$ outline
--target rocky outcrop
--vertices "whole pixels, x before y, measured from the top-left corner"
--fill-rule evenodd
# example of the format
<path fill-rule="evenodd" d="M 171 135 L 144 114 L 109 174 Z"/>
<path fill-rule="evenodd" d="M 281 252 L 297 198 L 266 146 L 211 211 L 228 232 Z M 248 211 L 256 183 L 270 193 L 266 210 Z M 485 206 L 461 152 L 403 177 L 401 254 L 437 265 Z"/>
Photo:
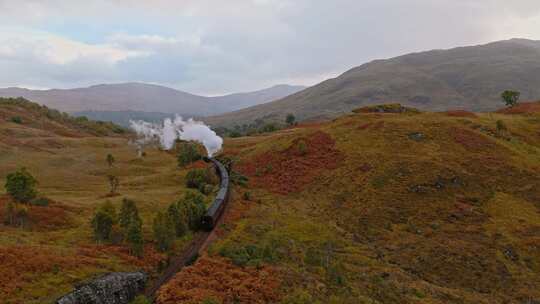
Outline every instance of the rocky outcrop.
<path fill-rule="evenodd" d="M 143 291 L 146 282 L 148 278 L 144 272 L 135 272 L 131 273 L 111 273 L 101 277 L 89 283 L 79 286 L 72 292 L 62 297 L 56 301 L 56 304 L 127 304 L 136 297 L 139 293 Z"/>

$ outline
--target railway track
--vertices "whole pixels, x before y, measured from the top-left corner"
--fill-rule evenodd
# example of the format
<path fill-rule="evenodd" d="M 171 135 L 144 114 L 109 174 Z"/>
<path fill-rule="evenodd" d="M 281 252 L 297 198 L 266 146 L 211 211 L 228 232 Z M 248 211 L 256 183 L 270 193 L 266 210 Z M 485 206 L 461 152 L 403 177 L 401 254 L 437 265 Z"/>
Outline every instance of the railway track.
<path fill-rule="evenodd" d="M 201 249 L 209 237 L 213 229 L 220 220 L 228 202 L 229 196 L 229 175 L 225 166 L 213 158 L 205 158 L 204 161 L 213 163 L 216 169 L 216 173 L 220 179 L 220 187 L 214 200 L 201 220 L 202 227 L 206 230 L 197 232 L 190 244 L 180 255 L 174 257 L 166 269 L 145 291 L 145 296 L 155 302 L 156 295 L 159 288 L 168 282 L 178 272 L 184 267 L 192 262 L 198 255 Z"/>

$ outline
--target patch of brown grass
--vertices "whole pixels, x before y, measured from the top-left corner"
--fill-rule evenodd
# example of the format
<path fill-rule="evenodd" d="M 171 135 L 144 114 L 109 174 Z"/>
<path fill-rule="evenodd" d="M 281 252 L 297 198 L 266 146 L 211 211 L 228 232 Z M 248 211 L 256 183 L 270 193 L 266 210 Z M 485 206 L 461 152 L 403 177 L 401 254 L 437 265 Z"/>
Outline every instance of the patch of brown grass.
<path fill-rule="evenodd" d="M 139 258 L 130 254 L 128 247 L 119 245 L 103 244 L 100 245 L 96 244 L 88 244 L 80 246 L 77 250 L 78 254 L 88 257 L 97 258 L 113 255 L 123 260 L 126 264 L 141 268 L 148 272 L 153 272 L 161 261 L 165 261 L 167 257 L 165 254 L 157 252 L 154 245 L 147 243 L 144 248 L 144 252 L 143 257 Z"/>
<path fill-rule="evenodd" d="M 495 147 L 497 145 L 484 136 L 473 131 L 465 129 L 459 128 L 455 128 L 457 129 L 452 130 L 452 135 L 455 141 L 463 146 L 467 150 L 472 152 L 476 152 L 484 150 L 488 150 Z"/>
<path fill-rule="evenodd" d="M 73 225 L 71 218 L 69 213 L 74 210 L 74 209 L 60 203 L 51 201 L 48 206 L 43 206 L 25 205 L 28 210 L 28 218 L 25 226 L 31 230 L 36 231 L 47 231 L 56 230 L 69 227 Z M 0 218 L 2 221 L 5 217 L 6 206 L 11 199 L 7 196 L 0 197 Z"/>
<path fill-rule="evenodd" d="M 82 255 L 61 254 L 50 250 L 46 247 L 36 246 L 14 246 L 10 247 L 0 247 L 0 294 L 4 294 L 4 299 L 18 291 L 29 286 L 34 282 L 35 276 L 45 273 L 60 273 L 63 271 L 70 270 L 87 266 L 94 266 L 97 264 L 95 259 Z"/>
<path fill-rule="evenodd" d="M 502 109 L 496 111 L 497 113 L 506 114 L 531 114 L 540 113 L 540 101 L 536 101 L 538 102 L 528 102 L 518 103 L 516 106 Z"/>
<path fill-rule="evenodd" d="M 224 258 L 203 256 L 192 266 L 185 268 L 158 292 L 157 300 L 157 304 L 198 303 L 206 299 L 212 298 L 217 300 L 224 304 L 241 303 L 251 304 L 260 303 L 276 303 L 280 298 L 278 291 L 280 284 L 279 275 L 277 271 L 269 267 L 254 268 L 250 267 L 243 268 L 232 264 L 229 260 Z"/>
<path fill-rule="evenodd" d="M 476 118 L 477 116 L 477 115 L 471 112 L 463 110 L 452 110 L 444 112 L 445 115 L 452 117 L 463 117 Z"/>
<path fill-rule="evenodd" d="M 321 131 L 318 131 L 306 137 L 295 139 L 291 145 L 286 149 L 282 151 L 272 151 L 258 155 L 253 160 L 239 164 L 239 170 L 244 174 L 249 176 L 251 181 L 257 186 L 269 189 L 275 193 L 284 194 L 301 191 L 305 185 L 308 185 L 321 171 L 336 168 L 343 158 L 342 153 L 335 148 L 335 142 L 328 134 Z"/>

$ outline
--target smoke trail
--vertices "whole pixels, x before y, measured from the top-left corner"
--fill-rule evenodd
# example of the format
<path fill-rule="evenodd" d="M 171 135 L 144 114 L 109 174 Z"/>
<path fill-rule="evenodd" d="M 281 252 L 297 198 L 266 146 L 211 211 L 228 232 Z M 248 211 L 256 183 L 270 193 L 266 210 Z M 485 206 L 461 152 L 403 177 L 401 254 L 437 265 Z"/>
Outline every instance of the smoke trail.
<path fill-rule="evenodd" d="M 163 124 L 154 124 L 143 121 L 134 121 L 130 120 L 130 126 L 140 137 L 139 141 L 142 143 L 158 140 L 163 149 L 170 150 L 174 145 L 176 139 L 198 142 L 205 146 L 208 156 L 212 156 L 221 149 L 224 140 L 216 134 L 213 130 L 202 122 L 191 119 L 183 120 L 180 116 L 176 116 L 174 120 L 168 118 L 163 121 Z"/>

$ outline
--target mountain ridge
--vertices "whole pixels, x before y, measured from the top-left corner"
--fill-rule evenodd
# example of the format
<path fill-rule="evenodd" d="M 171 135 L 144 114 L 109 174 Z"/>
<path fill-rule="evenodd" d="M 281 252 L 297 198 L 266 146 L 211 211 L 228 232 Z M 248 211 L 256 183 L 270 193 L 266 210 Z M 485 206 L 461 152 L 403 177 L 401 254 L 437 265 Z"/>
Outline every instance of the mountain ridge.
<path fill-rule="evenodd" d="M 513 89 L 521 92 L 523 100 L 537 100 L 540 96 L 540 88 L 536 84 L 540 83 L 540 41 L 521 39 L 511 39 L 473 46 L 465 46 L 444 50 L 433 50 L 407 54 L 387 59 L 378 59 L 350 69 L 337 77 L 329 79 L 302 91 L 272 102 L 221 115 L 205 118 L 208 123 L 218 126 L 231 126 L 235 124 L 251 123 L 257 119 L 263 119 L 273 121 L 283 121 L 287 114 L 291 113 L 301 120 L 310 120 L 331 119 L 358 107 L 380 103 L 397 102 L 424 110 L 441 111 L 452 109 L 461 109 L 475 111 L 492 111 L 501 105 L 499 94 L 504 90 Z"/>
<path fill-rule="evenodd" d="M 174 113 L 185 115 L 198 116 L 214 115 L 236 110 L 253 105 L 257 105 L 277 99 L 306 88 L 302 86 L 277 85 L 261 90 L 209 97 L 197 95 L 160 85 L 137 82 L 125 82 L 127 83 L 99 84 L 81 88 L 65 89 L 32 90 L 26 88 L 12 87 L 0 89 L 0 97 L 23 97 L 47 106 L 68 112 L 103 111 L 128 111 Z"/>

